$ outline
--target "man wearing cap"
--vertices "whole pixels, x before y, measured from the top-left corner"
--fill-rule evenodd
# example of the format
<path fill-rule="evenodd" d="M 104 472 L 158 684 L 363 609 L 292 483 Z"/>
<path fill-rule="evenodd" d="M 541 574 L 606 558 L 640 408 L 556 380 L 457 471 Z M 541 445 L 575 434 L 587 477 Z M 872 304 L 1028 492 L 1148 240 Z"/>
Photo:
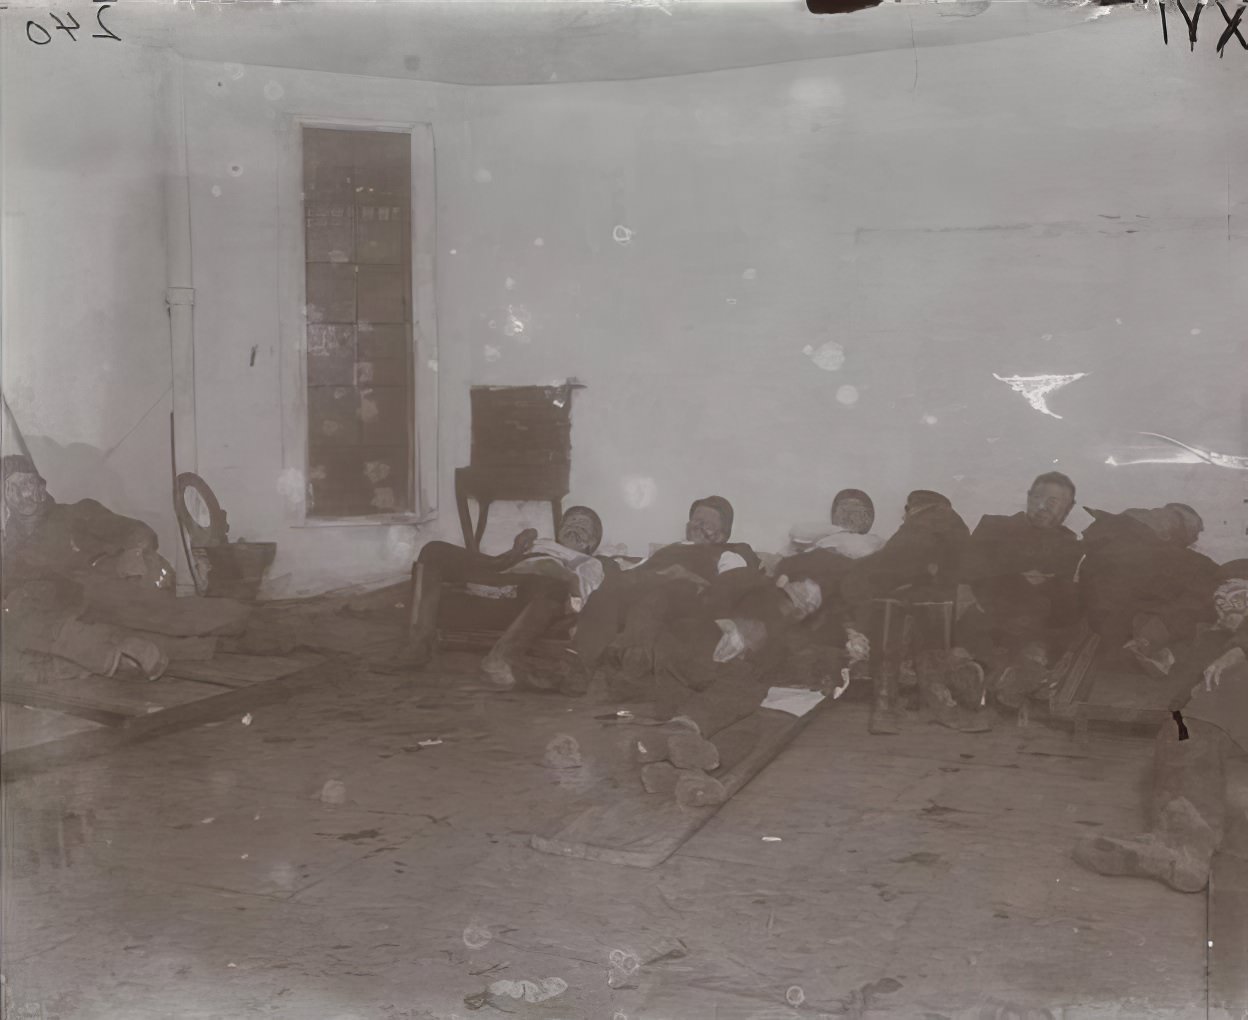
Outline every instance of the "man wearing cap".
<path fill-rule="evenodd" d="M 1075 502 L 1075 485 L 1065 474 L 1050 472 L 1036 477 L 1027 494 L 1026 509 L 1011 516 L 985 515 L 971 535 L 964 554 L 961 579 L 968 588 L 968 601 L 958 619 L 959 640 L 993 674 L 999 702 L 1018 708 L 1031 691 L 1046 683 L 1049 668 L 1061 658 L 1082 615 L 1074 577 L 1083 551 L 1075 533 L 1063 525 Z"/>
<path fill-rule="evenodd" d="M 952 645 L 953 605 L 969 530 L 946 496 L 930 490 L 915 490 L 908 495 L 900 528 L 878 552 L 852 563 L 841 584 L 841 598 L 859 628 L 868 634 L 874 654 L 871 669 L 874 689 L 869 731 L 875 734 L 897 734 L 900 730 L 900 675 L 903 658 L 913 659 L 923 704 L 933 721 L 961 730 L 978 731 L 988 727 L 979 709 L 983 694 L 979 671 L 965 669 L 963 658 L 955 657 Z M 906 631 L 912 633 L 912 646 L 904 648 Z"/>

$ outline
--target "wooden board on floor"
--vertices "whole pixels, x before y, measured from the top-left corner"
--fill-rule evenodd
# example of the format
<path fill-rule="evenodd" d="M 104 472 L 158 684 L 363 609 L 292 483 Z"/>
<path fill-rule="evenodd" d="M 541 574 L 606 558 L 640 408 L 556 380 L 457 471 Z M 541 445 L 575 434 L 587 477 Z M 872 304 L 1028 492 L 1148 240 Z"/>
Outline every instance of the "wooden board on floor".
<path fill-rule="evenodd" d="M 6 752 L 37 745 L 79 733 L 98 729 L 103 724 L 55 711 L 13 704 L 0 704 L 0 751 Z"/>
<path fill-rule="evenodd" d="M 635 788 L 614 801 L 585 809 L 550 834 L 533 833 L 529 845 L 544 853 L 650 869 L 664 862 L 718 812 L 723 805 L 691 808 L 680 807 L 673 797 L 643 792 L 639 777 Z M 734 792 L 738 792 L 784 750 L 826 705 L 826 701 L 801 718 L 760 710 L 760 737 L 754 750 L 730 769 L 712 774 Z"/>
<path fill-rule="evenodd" d="M 1209 979 L 1208 1004 L 1210 1008 L 1225 1010 L 1230 1016 L 1239 1016 L 1248 1011 L 1248 860 L 1225 853 L 1219 853 L 1214 857 L 1209 892 Z"/>
<path fill-rule="evenodd" d="M 9 703 L 54 710 L 108 724 L 116 724 L 128 718 L 142 717 L 172 707 L 201 699 L 214 693 L 211 686 L 173 677 L 152 682 L 137 676 L 133 678 L 89 676 L 77 678 L 50 678 L 34 683 L 25 683 L 19 680 L 6 680 L 0 688 L 0 698 Z"/>
<path fill-rule="evenodd" d="M 104 727 L 32 746 L 6 751 L 0 758 L 0 780 L 5 783 L 62 763 L 87 759 L 106 753 L 124 745 L 226 718 L 235 714 L 242 715 L 261 705 L 273 703 L 315 684 L 324 683 L 343 676 L 351 667 L 340 660 L 330 659 L 278 678 L 201 697 L 147 714 L 126 719 L 121 725 Z M 212 691 L 208 685 L 195 685 Z"/>
<path fill-rule="evenodd" d="M 208 662 L 175 662 L 170 665 L 167 675 L 185 680 L 231 688 L 242 687 L 274 679 L 324 661 L 324 657 L 315 653 L 297 653 L 289 656 L 264 656 L 233 654 L 219 654 Z"/>
<path fill-rule="evenodd" d="M 1054 705 L 1054 717 L 1073 719 L 1079 732 L 1085 732 L 1089 722 L 1109 723 L 1124 726 L 1160 726 L 1170 717 L 1169 702 L 1173 695 L 1172 685 L 1145 675 L 1103 671 L 1092 676 L 1086 699 L 1063 705 Z"/>

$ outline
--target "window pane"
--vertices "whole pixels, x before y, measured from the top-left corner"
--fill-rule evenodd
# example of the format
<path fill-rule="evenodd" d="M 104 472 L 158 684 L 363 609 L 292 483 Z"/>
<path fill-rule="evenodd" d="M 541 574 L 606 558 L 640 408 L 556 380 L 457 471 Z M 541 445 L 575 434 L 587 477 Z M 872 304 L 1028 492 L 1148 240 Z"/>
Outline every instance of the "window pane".
<path fill-rule="evenodd" d="M 358 516 L 405 511 L 413 508 L 414 408 L 412 352 L 410 135 L 390 132 L 308 129 L 304 131 L 304 219 L 307 296 L 308 475 L 309 513 L 314 516 Z"/>

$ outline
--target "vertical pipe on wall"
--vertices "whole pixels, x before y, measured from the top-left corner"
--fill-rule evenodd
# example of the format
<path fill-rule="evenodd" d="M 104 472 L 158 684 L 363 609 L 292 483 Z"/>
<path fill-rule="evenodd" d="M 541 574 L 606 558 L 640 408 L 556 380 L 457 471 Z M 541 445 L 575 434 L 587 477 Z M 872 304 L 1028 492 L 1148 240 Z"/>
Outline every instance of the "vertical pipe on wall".
<path fill-rule="evenodd" d="M 164 201 L 165 211 L 167 276 L 166 299 L 169 311 L 174 427 L 174 455 L 178 472 L 197 472 L 194 351 L 194 295 L 192 267 L 191 219 L 184 94 L 184 77 L 181 57 L 171 51 L 167 54 L 163 110 L 165 149 Z M 177 590 L 179 594 L 194 594 L 195 589 L 184 551 L 177 548 Z"/>

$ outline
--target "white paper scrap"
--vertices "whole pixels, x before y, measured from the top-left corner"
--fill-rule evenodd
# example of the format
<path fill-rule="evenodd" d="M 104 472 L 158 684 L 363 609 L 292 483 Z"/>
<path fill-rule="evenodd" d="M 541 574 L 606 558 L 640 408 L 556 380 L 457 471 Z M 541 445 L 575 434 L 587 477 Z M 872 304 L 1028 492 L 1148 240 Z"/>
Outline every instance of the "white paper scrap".
<path fill-rule="evenodd" d="M 826 698 L 823 693 L 802 688 L 780 687 L 771 687 L 761 707 L 781 711 L 800 717 L 808 713 Z"/>

